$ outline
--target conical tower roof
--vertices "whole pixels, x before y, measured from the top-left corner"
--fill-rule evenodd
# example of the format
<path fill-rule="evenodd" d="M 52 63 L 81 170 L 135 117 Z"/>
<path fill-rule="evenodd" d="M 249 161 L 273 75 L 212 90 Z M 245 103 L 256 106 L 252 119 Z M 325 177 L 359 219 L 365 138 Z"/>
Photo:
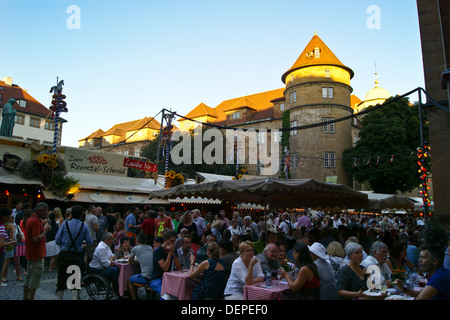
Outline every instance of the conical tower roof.
<path fill-rule="evenodd" d="M 288 71 L 283 74 L 282 79 L 284 84 L 286 78 L 292 71 L 306 67 L 312 66 L 327 65 L 336 66 L 341 67 L 347 70 L 350 74 L 350 78 L 353 78 L 354 74 L 353 70 L 343 64 L 328 47 L 321 39 L 317 34 L 315 34 L 303 51 L 294 64 Z M 316 49 L 320 50 L 316 56 Z"/>

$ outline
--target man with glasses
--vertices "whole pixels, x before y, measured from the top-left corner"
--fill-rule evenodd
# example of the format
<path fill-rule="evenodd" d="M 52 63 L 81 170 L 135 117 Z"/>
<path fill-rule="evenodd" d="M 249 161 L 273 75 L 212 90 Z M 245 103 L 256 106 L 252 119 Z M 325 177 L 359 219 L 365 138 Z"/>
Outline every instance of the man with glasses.
<path fill-rule="evenodd" d="M 378 267 L 380 271 L 380 280 L 381 282 L 385 281 L 387 287 L 391 287 L 391 281 L 389 280 L 392 273 L 389 267 L 386 263 L 389 251 L 388 250 L 388 246 L 384 243 L 380 241 L 376 241 L 371 245 L 370 250 L 370 255 L 360 264 L 364 267 L 367 268 L 370 266 L 374 265 Z"/>

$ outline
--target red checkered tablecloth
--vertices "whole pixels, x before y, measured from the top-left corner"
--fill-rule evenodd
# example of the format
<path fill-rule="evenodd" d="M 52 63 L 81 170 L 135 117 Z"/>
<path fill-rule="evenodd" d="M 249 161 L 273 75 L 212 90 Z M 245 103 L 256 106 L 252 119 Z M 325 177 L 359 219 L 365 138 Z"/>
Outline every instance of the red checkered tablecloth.
<path fill-rule="evenodd" d="M 267 287 L 264 282 L 259 283 L 251 285 L 244 286 L 244 300 L 279 300 L 283 299 L 283 292 L 290 290 L 289 286 L 286 282 L 281 282 L 278 280 L 272 280 L 272 287 Z"/>
<path fill-rule="evenodd" d="M 163 275 L 161 295 L 165 294 L 169 294 L 178 298 L 178 300 L 190 300 L 192 296 L 192 289 L 200 283 L 198 279 L 190 279 L 189 272 L 175 271 L 171 272 L 165 272 Z"/>
<path fill-rule="evenodd" d="M 128 263 L 123 263 L 115 261 L 114 260 L 114 264 L 118 269 L 119 267 L 118 285 L 119 291 L 119 295 L 122 296 L 124 295 L 125 291 L 128 291 L 128 280 L 131 276 L 140 272 L 140 268 L 138 264 L 131 265 Z"/>

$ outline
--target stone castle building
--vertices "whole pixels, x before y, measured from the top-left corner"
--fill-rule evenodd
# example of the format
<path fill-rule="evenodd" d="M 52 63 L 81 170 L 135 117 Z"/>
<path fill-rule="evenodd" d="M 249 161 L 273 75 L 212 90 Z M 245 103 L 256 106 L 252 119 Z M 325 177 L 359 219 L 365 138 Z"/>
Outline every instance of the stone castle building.
<path fill-rule="evenodd" d="M 250 175 L 266 174 L 276 177 L 283 175 L 283 156 L 285 147 L 290 153 L 290 166 L 289 170 L 291 178 L 305 179 L 309 178 L 353 186 L 352 178 L 345 172 L 341 159 L 343 150 L 353 146 L 358 137 L 359 125 L 357 119 L 334 122 L 334 120 L 349 116 L 371 105 L 384 102 L 390 95 L 385 89 L 379 87 L 376 79 L 376 86 L 368 92 L 363 101 L 352 94 L 351 80 L 354 75 L 353 70 L 342 63 L 316 33 L 291 68 L 282 75 L 281 79 L 285 86 L 278 89 L 223 101 L 214 109 L 202 103 L 179 120 L 181 130 L 191 130 L 195 124 L 192 120 L 239 129 L 279 129 L 283 127 L 283 116 L 293 130 L 280 132 L 280 136 L 275 136 L 276 142 L 281 141 L 281 134 L 290 136 L 288 146 L 280 144 L 280 163 L 275 163 L 275 171 L 263 172 L 264 163 L 259 160 L 255 166 L 246 162 Z M 263 136 L 258 134 L 257 144 L 271 143 L 269 135 Z M 315 124 L 322 124 L 308 129 L 297 130 L 293 128 Z"/>

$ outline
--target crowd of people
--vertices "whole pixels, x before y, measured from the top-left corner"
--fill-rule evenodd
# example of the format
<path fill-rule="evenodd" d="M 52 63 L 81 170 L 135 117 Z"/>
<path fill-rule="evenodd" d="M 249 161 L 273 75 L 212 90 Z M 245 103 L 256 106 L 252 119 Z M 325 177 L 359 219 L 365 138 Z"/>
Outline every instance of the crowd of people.
<path fill-rule="evenodd" d="M 131 299 L 137 299 L 137 286 L 147 286 L 161 295 L 163 273 L 175 270 L 184 270 L 201 283 L 193 289 L 192 299 L 243 300 L 244 286 L 270 279 L 284 279 L 291 289 L 285 298 L 319 300 L 362 299 L 366 290 L 374 288 L 394 288 L 418 299 L 450 299 L 450 253 L 447 245 L 446 251 L 424 242 L 422 233 L 426 221 L 419 217 L 391 215 L 381 215 L 341 212 L 332 213 L 314 212 L 308 210 L 290 211 L 275 211 L 264 214 L 260 211 L 235 211 L 228 218 L 224 210 L 209 212 L 196 209 L 184 211 L 168 211 L 162 206 L 155 209 L 132 206 L 125 212 L 116 212 L 114 208 L 90 205 L 86 207 L 78 205 L 68 208 L 63 215 L 59 208 L 51 208 L 41 201 L 34 209 L 23 209 L 21 202 L 12 210 L 0 207 L 0 284 L 7 287 L 6 275 L 12 262 L 18 280 L 23 282 L 24 300 L 33 299 L 45 266 L 49 272 L 57 270 L 56 290 L 58 299 L 62 299 L 67 286 L 67 267 L 77 264 L 81 269 L 99 273 L 109 279 L 117 293 L 119 269 L 113 264 L 116 259 L 126 259 L 131 264 L 138 264 L 141 272 L 128 278 L 128 292 Z M 407 277 L 400 278 L 392 276 L 400 270 L 417 277 L 426 276 L 428 283 L 422 291 L 414 291 Z M 78 294 L 76 289 L 71 291 L 73 299 L 77 299 Z"/>

